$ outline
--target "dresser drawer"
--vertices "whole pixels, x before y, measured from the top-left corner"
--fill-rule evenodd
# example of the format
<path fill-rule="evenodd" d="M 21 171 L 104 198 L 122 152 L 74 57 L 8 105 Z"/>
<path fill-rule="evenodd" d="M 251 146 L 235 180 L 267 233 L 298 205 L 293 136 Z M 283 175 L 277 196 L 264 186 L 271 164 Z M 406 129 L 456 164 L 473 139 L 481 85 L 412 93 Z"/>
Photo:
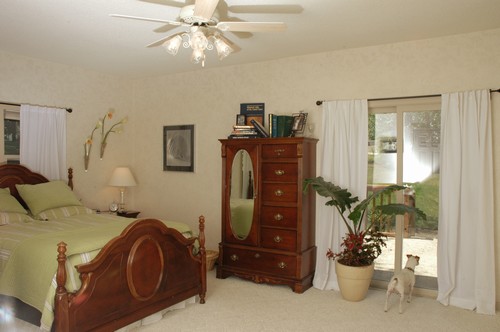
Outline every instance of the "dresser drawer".
<path fill-rule="evenodd" d="M 261 212 L 261 224 L 265 226 L 285 227 L 290 228 L 297 228 L 297 208 L 291 207 L 267 206 L 263 206 Z"/>
<path fill-rule="evenodd" d="M 271 144 L 267 145 L 262 145 L 262 155 L 264 159 L 285 158 L 296 158 L 298 154 L 297 151 L 297 145 L 293 144 Z"/>
<path fill-rule="evenodd" d="M 297 182 L 298 172 L 298 165 L 295 163 L 262 163 L 262 177 L 263 181 L 288 182 Z"/>
<path fill-rule="evenodd" d="M 291 230 L 276 229 L 263 227 L 261 230 L 261 242 L 262 246 L 267 248 L 274 249 L 292 251 L 296 251 L 296 232 Z"/>
<path fill-rule="evenodd" d="M 271 184 L 267 183 L 262 185 L 262 193 L 263 201 L 280 202 L 297 202 L 297 184 Z"/>
<path fill-rule="evenodd" d="M 285 276 L 293 277 L 295 274 L 297 265 L 295 256 L 282 255 L 265 252 L 261 252 L 256 250 L 250 250 L 230 248 L 224 248 L 223 260 L 223 264 L 229 266 L 246 270 L 252 270 L 258 272 L 263 272 Z"/>

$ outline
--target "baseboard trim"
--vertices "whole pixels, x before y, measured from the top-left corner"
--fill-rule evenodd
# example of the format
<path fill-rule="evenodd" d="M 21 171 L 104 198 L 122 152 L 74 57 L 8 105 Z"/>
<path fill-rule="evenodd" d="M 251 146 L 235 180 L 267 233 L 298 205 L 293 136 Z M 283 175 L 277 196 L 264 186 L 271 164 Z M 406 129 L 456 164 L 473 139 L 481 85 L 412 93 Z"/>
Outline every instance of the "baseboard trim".
<path fill-rule="evenodd" d="M 419 288 L 415 287 L 413 293 L 413 295 L 418 296 L 436 299 L 438 295 L 438 291 L 436 290 L 432 290 L 423 288 Z M 372 280 L 369 287 L 377 289 L 387 290 L 388 282 L 386 281 L 376 280 Z M 500 311 L 500 302 L 496 301 L 496 309 L 497 315 Z"/>

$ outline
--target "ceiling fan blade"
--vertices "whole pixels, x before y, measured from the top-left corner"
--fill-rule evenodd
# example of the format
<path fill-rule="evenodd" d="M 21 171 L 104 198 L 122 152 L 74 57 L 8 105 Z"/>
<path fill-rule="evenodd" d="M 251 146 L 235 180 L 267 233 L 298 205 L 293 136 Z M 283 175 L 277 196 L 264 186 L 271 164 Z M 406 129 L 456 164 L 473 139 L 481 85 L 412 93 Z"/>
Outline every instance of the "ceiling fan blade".
<path fill-rule="evenodd" d="M 183 25 L 183 23 L 181 22 L 166 20 L 162 19 L 158 19 L 142 17 L 125 15 L 117 14 L 110 14 L 110 16 L 114 17 L 130 19 L 138 20 L 155 22 L 164 23 L 172 25 L 179 26 Z"/>
<path fill-rule="evenodd" d="M 180 35 L 184 33 L 185 32 L 178 32 L 180 33 L 173 34 L 166 37 L 164 37 L 146 46 L 147 47 L 154 47 L 158 46 L 162 44 L 169 39 L 177 35 Z"/>
<path fill-rule="evenodd" d="M 255 35 L 250 32 L 246 31 L 231 31 L 231 33 L 240 39 L 248 39 L 254 36 Z"/>
<path fill-rule="evenodd" d="M 159 27 L 154 29 L 153 31 L 157 33 L 164 33 L 169 32 L 169 31 L 177 28 L 177 26 L 175 26 L 168 24 L 164 24 Z"/>
<path fill-rule="evenodd" d="M 139 1 L 151 3 L 173 7 L 181 8 L 187 5 L 194 3 L 194 0 L 187 1 L 187 0 L 185 2 L 181 2 L 173 0 L 139 0 Z"/>
<path fill-rule="evenodd" d="M 256 32 L 278 32 L 286 30 L 286 24 L 282 22 L 219 22 L 216 26 L 216 28 L 222 31 L 229 31 L 233 32 L 233 31 Z"/>
<path fill-rule="evenodd" d="M 228 6 L 228 10 L 233 13 L 254 13 L 275 14 L 297 14 L 303 12 L 303 7 L 299 5 L 274 5 L 236 5 Z"/>
<path fill-rule="evenodd" d="M 213 15 L 216 8 L 219 2 L 219 0 L 196 0 L 194 10 L 193 16 L 205 19 L 206 20 L 210 20 Z"/>

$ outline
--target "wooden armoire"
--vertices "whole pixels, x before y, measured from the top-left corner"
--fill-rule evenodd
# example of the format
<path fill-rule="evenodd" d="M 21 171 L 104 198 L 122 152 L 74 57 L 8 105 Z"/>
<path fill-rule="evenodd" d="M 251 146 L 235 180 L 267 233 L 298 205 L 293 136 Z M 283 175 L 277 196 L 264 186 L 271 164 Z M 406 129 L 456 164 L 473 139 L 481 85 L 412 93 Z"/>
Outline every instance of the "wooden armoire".
<path fill-rule="evenodd" d="M 316 139 L 300 137 L 287 138 L 221 139 L 222 169 L 222 239 L 219 245 L 220 250 L 217 268 L 217 278 L 225 278 L 235 276 L 251 280 L 258 283 L 282 284 L 290 286 L 294 292 L 301 293 L 311 286 L 315 268 L 316 247 L 315 242 L 315 192 L 310 190 L 306 193 L 301 192 L 303 179 L 315 177 L 316 161 Z"/>

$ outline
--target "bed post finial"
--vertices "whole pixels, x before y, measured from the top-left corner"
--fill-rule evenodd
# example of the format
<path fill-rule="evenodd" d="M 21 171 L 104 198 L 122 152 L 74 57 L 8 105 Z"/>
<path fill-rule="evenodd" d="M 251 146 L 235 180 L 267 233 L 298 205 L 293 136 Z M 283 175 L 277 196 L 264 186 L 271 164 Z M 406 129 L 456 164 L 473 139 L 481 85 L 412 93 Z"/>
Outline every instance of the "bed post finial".
<path fill-rule="evenodd" d="M 201 304 L 205 303 L 205 298 L 207 286 L 206 275 L 206 260 L 205 239 L 205 235 L 204 231 L 205 227 L 205 219 L 203 215 L 199 217 L 199 235 L 198 239 L 199 243 L 199 249 L 201 257 L 201 287 L 199 295 Z"/>
<path fill-rule="evenodd" d="M 68 168 L 68 185 L 72 190 L 73 188 L 73 170 L 70 166 L 70 168 Z"/>
<path fill-rule="evenodd" d="M 203 215 L 199 217 L 199 235 L 200 249 L 206 250 L 205 249 L 205 236 L 204 232 L 205 226 L 205 219 Z"/>
<path fill-rule="evenodd" d="M 67 244 L 63 242 L 60 242 L 57 249 L 58 253 L 57 259 L 58 263 L 57 273 L 56 277 L 57 285 L 56 294 L 65 293 L 66 291 L 65 287 L 66 279 L 66 271 L 65 266 L 66 258 Z"/>

